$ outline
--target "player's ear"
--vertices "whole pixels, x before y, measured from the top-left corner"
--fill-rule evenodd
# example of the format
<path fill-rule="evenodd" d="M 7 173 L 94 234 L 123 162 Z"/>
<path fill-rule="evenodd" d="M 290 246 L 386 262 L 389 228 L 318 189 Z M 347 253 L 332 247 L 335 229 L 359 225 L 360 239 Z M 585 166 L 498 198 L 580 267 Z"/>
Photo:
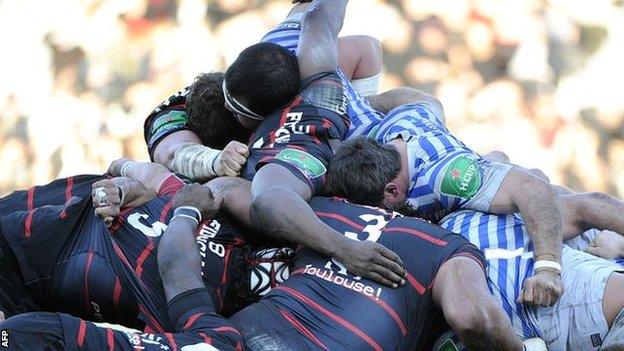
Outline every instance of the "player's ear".
<path fill-rule="evenodd" d="M 400 191 L 398 186 L 394 182 L 390 182 L 385 185 L 384 191 L 384 195 L 383 204 L 385 208 L 391 209 L 399 202 L 400 198 Z"/>

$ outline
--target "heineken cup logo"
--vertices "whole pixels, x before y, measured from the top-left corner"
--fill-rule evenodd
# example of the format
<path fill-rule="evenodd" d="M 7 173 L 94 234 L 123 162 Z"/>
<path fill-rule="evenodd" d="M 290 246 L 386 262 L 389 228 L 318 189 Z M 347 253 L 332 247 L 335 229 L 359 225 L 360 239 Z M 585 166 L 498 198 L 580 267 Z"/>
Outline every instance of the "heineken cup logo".
<path fill-rule="evenodd" d="M 441 191 L 443 194 L 465 198 L 470 198 L 476 194 L 482 184 L 482 173 L 477 161 L 467 156 L 463 155 L 454 159 L 446 168 L 444 172 L 441 187 Z"/>

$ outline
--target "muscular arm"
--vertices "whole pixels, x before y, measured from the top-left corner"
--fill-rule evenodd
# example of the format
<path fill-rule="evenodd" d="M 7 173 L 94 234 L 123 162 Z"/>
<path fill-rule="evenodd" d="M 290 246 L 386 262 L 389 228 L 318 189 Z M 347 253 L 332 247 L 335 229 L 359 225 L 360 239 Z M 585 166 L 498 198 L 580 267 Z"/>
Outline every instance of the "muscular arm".
<path fill-rule="evenodd" d="M 560 205 L 553 188 L 545 181 L 517 167 L 513 167 L 504 180 L 490 207 L 490 211 L 494 213 L 513 213 L 520 212 L 534 247 L 534 256 L 536 261 L 553 261 L 561 264 L 561 251 L 563 235 L 562 220 Z M 563 285 L 561 279 L 561 272 L 547 267 L 547 269 L 536 269 L 533 276 L 525 280 L 522 293 L 516 302 L 545 306 L 553 306 L 563 293 Z"/>
<path fill-rule="evenodd" d="M 173 173 L 166 168 L 162 164 L 143 162 L 136 162 L 129 159 L 121 159 L 113 162 L 109 168 L 108 173 L 114 176 L 122 176 L 133 179 L 143 184 L 148 189 L 157 194 L 165 180 L 170 177 Z M 122 173 L 122 168 L 124 172 Z"/>
<path fill-rule="evenodd" d="M 387 113 L 395 108 L 406 104 L 424 102 L 431 104 L 433 109 L 439 111 L 443 111 L 443 106 L 437 98 L 431 95 L 416 89 L 408 87 L 400 87 L 368 98 L 374 109 L 383 113 Z M 442 112 L 439 117 L 444 124 L 445 122 L 444 115 Z"/>
<path fill-rule="evenodd" d="M 170 170 L 174 170 L 173 165 L 176 150 L 181 145 L 185 143 L 194 143 L 200 145 L 202 144 L 198 136 L 193 132 L 189 130 L 179 130 L 164 137 L 155 147 L 153 153 L 153 158 L 154 162 L 161 164 Z"/>
<path fill-rule="evenodd" d="M 184 186 L 176 195 L 174 201 L 174 215 L 167 228 L 161 237 L 158 248 L 157 259 L 160 273 L 167 300 L 168 301 L 180 294 L 195 289 L 204 288 L 201 272 L 201 258 L 197 248 L 195 232 L 197 228 L 198 222 L 185 216 L 176 216 L 175 210 L 182 206 L 190 206 L 199 210 L 203 218 L 209 218 L 216 214 L 222 203 L 222 197 L 213 194 L 209 188 L 196 184 Z"/>
<path fill-rule="evenodd" d="M 348 1 L 346 0 L 316 0 L 309 7 L 302 21 L 302 30 L 297 54 L 301 78 L 305 79 L 321 72 L 332 71 L 338 67 L 338 56 L 337 52 L 338 34 L 342 26 Z"/>
<path fill-rule="evenodd" d="M 176 217 L 169 224 L 162 236 L 159 243 L 157 257 L 159 270 L 167 300 L 168 302 L 174 297 L 186 291 L 204 287 L 201 275 L 201 258 L 197 249 L 195 239 L 195 234 L 196 224 L 193 220 L 183 217 Z"/>
<path fill-rule="evenodd" d="M 433 300 L 437 307 L 441 308 L 448 323 L 467 347 L 471 350 L 523 350 L 522 342 L 515 334 L 507 316 L 491 295 L 489 291 L 483 270 L 474 260 L 466 257 L 454 257 L 442 265 L 436 276 L 433 288 Z"/>
<path fill-rule="evenodd" d="M 490 207 L 490 212 L 500 214 L 520 212 L 534 246 L 534 252 L 536 260 L 545 259 L 561 262 L 561 249 L 563 234 L 560 205 L 555 193 L 548 183 L 519 168 L 513 167 L 504 180 Z"/>
<path fill-rule="evenodd" d="M 369 278 L 386 285 L 395 287 L 404 283 L 405 270 L 400 265 L 401 260 L 395 253 L 375 243 L 352 241 L 328 226 L 315 215 L 307 202 L 311 196 L 310 189 L 287 169 L 278 164 L 268 164 L 260 169 L 254 178 L 251 189 L 251 206 L 249 212 L 252 226 L 272 237 L 291 241 L 302 244 L 323 254 L 334 257 L 341 261 L 352 273 Z"/>

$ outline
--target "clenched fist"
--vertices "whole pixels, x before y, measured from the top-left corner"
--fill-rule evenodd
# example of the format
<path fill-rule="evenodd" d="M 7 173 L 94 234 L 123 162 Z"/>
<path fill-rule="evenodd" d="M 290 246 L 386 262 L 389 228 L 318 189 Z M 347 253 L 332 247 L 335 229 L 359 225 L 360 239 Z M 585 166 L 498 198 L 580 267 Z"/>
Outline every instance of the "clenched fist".
<path fill-rule="evenodd" d="M 246 162 L 249 155 L 249 150 L 247 146 L 237 141 L 232 141 L 226 145 L 226 146 L 214 162 L 214 171 L 219 176 L 238 176 Z"/>
<path fill-rule="evenodd" d="M 219 194 L 213 193 L 211 189 L 205 186 L 195 183 L 193 184 L 186 185 L 174 196 L 174 203 L 173 207 L 174 209 L 181 206 L 191 206 L 200 210 L 203 219 L 214 217 L 219 212 L 223 199 Z"/>
<path fill-rule="evenodd" d="M 559 299 L 563 293 L 564 290 L 560 274 L 550 270 L 542 270 L 535 272 L 534 276 L 526 279 L 521 293 L 517 301 L 519 303 L 525 303 L 533 305 L 537 305 L 546 307 L 553 306 Z"/>

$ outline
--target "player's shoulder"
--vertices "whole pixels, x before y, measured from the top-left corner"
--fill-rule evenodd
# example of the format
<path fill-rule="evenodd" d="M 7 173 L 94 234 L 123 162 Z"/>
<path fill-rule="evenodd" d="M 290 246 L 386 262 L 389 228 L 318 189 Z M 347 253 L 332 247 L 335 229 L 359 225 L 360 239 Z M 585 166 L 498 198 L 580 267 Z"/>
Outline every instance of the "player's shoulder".
<path fill-rule="evenodd" d="M 186 111 L 186 98 L 190 89 L 186 87 L 171 96 L 160 104 L 149 114 L 144 123 L 144 137 L 150 150 L 167 135 L 175 131 L 180 130 L 185 128 L 188 121 L 188 117 Z"/>
<path fill-rule="evenodd" d="M 387 227 L 391 228 L 396 228 L 400 231 L 405 228 L 408 233 L 414 231 L 434 234 L 442 236 L 452 233 L 425 219 L 417 217 L 403 216 L 397 216 L 392 219 L 389 223 Z"/>
<path fill-rule="evenodd" d="M 337 70 L 318 73 L 303 80 L 301 89 L 297 97 L 302 103 L 321 109 L 328 110 L 342 116 L 347 115 L 347 105 L 348 101 L 344 83 Z"/>
<path fill-rule="evenodd" d="M 362 205 L 353 203 L 341 197 L 328 197 L 318 196 L 311 199 L 310 205 L 317 214 L 321 213 L 325 215 L 330 214 L 334 217 L 338 216 L 342 217 L 355 219 L 364 215 L 371 215 L 384 217 L 388 221 L 398 216 L 402 216 L 399 213 L 387 210 L 379 207 Z"/>

